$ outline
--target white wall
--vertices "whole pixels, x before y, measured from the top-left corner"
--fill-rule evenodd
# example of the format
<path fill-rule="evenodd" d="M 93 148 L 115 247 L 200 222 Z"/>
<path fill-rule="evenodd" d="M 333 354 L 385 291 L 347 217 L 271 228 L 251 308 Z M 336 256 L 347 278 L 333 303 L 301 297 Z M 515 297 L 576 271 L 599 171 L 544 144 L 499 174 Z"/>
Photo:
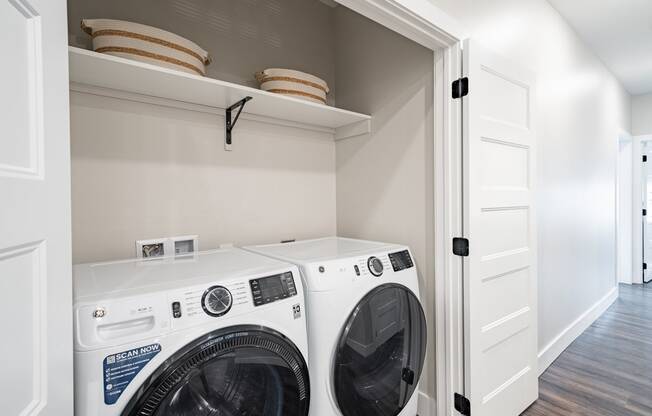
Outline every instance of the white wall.
<path fill-rule="evenodd" d="M 639 135 L 648 135 L 652 134 L 652 94 L 646 94 L 632 97 L 632 135 L 638 136 Z"/>
<path fill-rule="evenodd" d="M 615 191 L 617 140 L 621 130 L 630 131 L 630 97 L 620 84 L 556 11 L 544 0 L 430 0 L 437 6 L 461 22 L 469 32 L 470 36 L 489 48 L 536 72 L 538 77 L 538 171 L 539 299 L 539 348 L 543 352 L 578 319 L 613 289 L 616 281 Z"/>
<path fill-rule="evenodd" d="M 401 36 L 342 7 L 337 7 L 335 19 L 335 38 L 337 91 L 338 103 L 352 109 L 373 115 L 371 134 L 337 142 L 337 233 L 344 236 L 405 244 L 411 246 L 420 274 L 420 290 L 428 323 L 429 335 L 426 362 L 419 389 L 431 397 L 435 397 L 434 322 L 434 247 L 433 200 L 434 117 L 433 113 L 434 65 L 433 52 Z"/>
<path fill-rule="evenodd" d="M 335 234 L 335 147 L 331 135 L 292 128 L 268 125 L 240 119 L 234 134 L 234 150 L 226 153 L 223 148 L 223 118 L 213 115 L 76 93 L 71 93 L 73 256 L 74 263 L 134 257 L 134 240 L 176 235 L 199 234 L 201 249 L 217 248 L 221 243 L 269 243 L 294 238 L 311 238 Z"/>
<path fill-rule="evenodd" d="M 618 257 L 617 262 L 618 278 L 620 282 L 632 284 L 633 238 L 633 215 L 632 204 L 633 200 L 632 165 L 632 149 L 633 147 L 631 138 L 626 139 L 622 138 L 619 143 L 618 164 Z"/>

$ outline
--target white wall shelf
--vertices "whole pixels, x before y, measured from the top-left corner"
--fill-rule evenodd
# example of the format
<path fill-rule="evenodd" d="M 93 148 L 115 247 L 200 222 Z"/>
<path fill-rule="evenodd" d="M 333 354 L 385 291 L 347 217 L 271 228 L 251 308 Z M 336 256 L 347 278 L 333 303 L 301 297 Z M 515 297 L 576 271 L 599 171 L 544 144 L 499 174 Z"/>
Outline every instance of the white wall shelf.
<path fill-rule="evenodd" d="M 305 101 L 223 81 L 182 72 L 153 65 L 73 47 L 69 47 L 69 60 L 71 89 L 81 91 L 116 97 L 127 96 L 132 100 L 154 103 L 160 103 L 162 99 L 169 105 L 185 108 L 212 108 L 223 109 L 248 96 L 253 98 L 243 110 L 243 118 L 253 118 L 262 121 L 332 132 L 336 139 L 352 137 L 370 132 L 371 116 L 337 108 Z"/>

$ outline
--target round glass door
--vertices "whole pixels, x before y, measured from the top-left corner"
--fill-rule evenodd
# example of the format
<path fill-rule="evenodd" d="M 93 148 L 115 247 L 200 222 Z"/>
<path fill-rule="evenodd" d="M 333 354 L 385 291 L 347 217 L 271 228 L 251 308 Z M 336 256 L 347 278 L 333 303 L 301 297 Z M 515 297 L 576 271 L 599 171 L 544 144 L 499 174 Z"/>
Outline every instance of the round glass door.
<path fill-rule="evenodd" d="M 262 327 L 240 326 L 220 330 L 193 342 L 172 356 L 149 377 L 122 413 L 123 416 L 296 416 L 307 416 L 309 407 L 309 382 L 306 364 L 300 352 L 290 340 L 275 331 Z"/>
<path fill-rule="evenodd" d="M 426 348 L 426 325 L 424 313 L 419 300 L 408 288 L 395 284 L 388 284 L 377 287 L 365 296 L 353 310 L 342 332 L 335 357 L 333 375 L 334 388 L 339 408 L 344 416 L 396 416 L 408 402 L 415 390 L 423 367 Z"/>

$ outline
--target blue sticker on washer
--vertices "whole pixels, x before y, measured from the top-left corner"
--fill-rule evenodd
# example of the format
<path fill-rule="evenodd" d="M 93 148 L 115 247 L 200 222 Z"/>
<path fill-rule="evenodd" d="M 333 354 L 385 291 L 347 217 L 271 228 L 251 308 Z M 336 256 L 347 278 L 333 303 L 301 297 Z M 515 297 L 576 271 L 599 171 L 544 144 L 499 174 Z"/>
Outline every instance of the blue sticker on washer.
<path fill-rule="evenodd" d="M 110 405 L 116 403 L 122 393 L 145 365 L 156 355 L 162 350 L 160 344 L 151 344 L 107 356 L 103 361 L 104 397 L 105 404 Z"/>

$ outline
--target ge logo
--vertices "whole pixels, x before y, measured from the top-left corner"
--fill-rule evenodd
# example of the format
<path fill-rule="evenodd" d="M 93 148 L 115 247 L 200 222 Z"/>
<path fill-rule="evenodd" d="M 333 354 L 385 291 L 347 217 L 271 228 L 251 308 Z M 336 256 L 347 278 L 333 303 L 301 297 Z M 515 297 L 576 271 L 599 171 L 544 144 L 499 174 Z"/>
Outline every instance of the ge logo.
<path fill-rule="evenodd" d="M 96 318 L 101 318 L 105 316 L 106 312 L 104 308 L 100 307 L 97 307 L 93 312 L 93 317 Z"/>

